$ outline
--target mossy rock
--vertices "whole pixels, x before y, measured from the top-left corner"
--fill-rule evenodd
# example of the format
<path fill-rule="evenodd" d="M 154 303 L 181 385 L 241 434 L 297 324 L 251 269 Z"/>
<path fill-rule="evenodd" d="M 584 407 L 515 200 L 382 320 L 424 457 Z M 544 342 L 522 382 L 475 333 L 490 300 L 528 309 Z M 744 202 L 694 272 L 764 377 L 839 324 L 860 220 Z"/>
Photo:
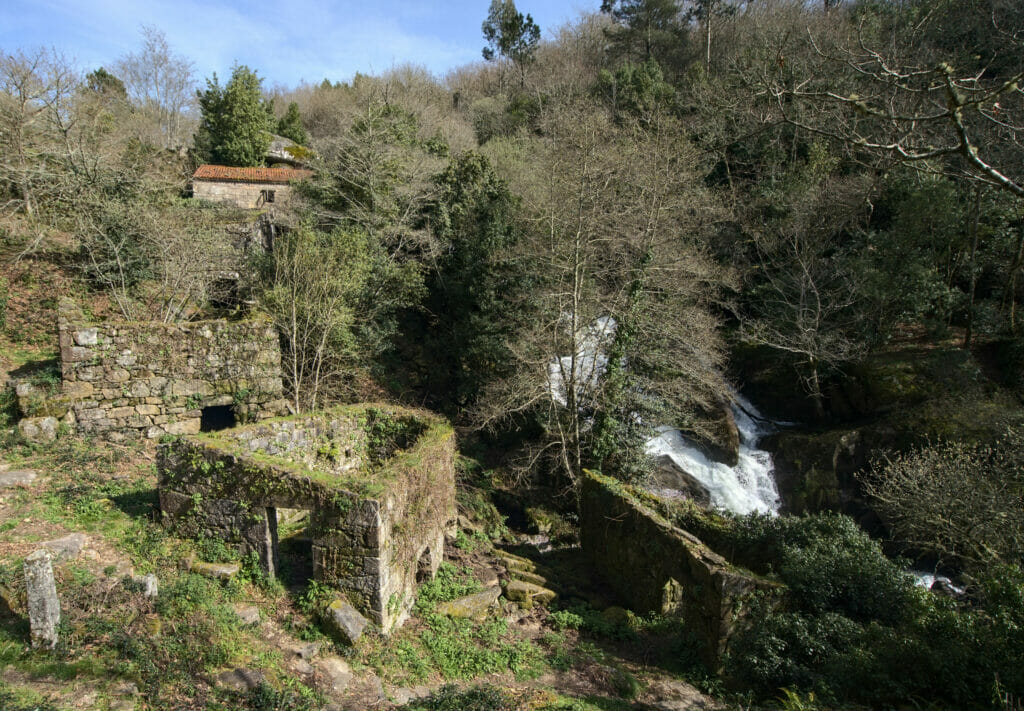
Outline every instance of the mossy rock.
<path fill-rule="evenodd" d="M 500 598 L 501 590 L 496 586 L 483 591 L 469 595 L 450 601 L 442 603 L 437 607 L 436 613 L 454 618 L 482 619 L 486 616 L 490 608 Z"/>
<path fill-rule="evenodd" d="M 557 599 L 557 593 L 549 589 L 528 582 L 517 580 L 511 580 L 505 590 L 505 596 L 511 601 L 515 602 L 523 609 L 532 609 L 535 604 L 547 605 Z"/>

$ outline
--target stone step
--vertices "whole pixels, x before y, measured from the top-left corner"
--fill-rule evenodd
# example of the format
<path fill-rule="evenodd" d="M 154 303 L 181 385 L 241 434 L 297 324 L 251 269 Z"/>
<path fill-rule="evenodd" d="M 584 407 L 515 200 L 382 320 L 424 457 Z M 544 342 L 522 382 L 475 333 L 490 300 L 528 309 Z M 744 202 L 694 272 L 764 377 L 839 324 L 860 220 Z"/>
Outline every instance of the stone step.
<path fill-rule="evenodd" d="M 557 598 L 557 594 L 550 589 L 528 582 L 517 580 L 511 580 L 505 588 L 505 596 L 511 601 L 516 602 L 522 609 L 532 609 L 534 603 L 549 604 Z"/>

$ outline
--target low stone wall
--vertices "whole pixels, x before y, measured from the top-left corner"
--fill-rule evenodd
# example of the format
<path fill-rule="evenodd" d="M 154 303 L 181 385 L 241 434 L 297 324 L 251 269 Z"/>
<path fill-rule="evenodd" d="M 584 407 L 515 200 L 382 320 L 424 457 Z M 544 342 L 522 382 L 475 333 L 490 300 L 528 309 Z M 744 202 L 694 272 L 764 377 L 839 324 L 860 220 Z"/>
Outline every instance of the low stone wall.
<path fill-rule="evenodd" d="M 613 479 L 588 471 L 583 478 L 581 497 L 581 538 L 585 554 L 601 577 L 632 609 L 642 612 L 652 611 L 683 616 L 687 629 L 695 633 L 702 644 L 705 664 L 716 670 L 721 657 L 728 649 L 730 640 L 743 622 L 744 601 L 756 592 L 774 593 L 782 589 L 778 584 L 733 566 L 694 536 L 676 527 L 644 503 L 645 495 Z"/>
<path fill-rule="evenodd" d="M 101 433 L 113 440 L 199 432 L 203 407 L 230 406 L 239 421 L 256 421 L 284 413 L 279 337 L 269 320 L 258 318 L 235 322 L 220 320 L 171 324 L 152 322 L 88 322 L 73 302 L 65 298 L 60 304 L 58 318 L 61 382 L 57 393 L 45 392 L 25 382 L 16 387 L 22 413 L 38 422 L 50 417 L 84 433 Z M 22 427 L 36 426 L 31 419 Z"/>
<path fill-rule="evenodd" d="M 161 447 L 158 458 L 161 509 L 165 524 L 183 534 L 214 536 L 247 552 L 255 551 L 270 575 L 278 568 L 276 508 L 311 510 L 308 533 L 312 539 L 314 578 L 344 592 L 350 603 L 387 632 L 403 622 L 414 601 L 418 578 L 433 577 L 443 557 L 444 532 L 455 518 L 454 479 L 455 438 L 450 425 L 429 413 L 379 405 L 344 406 L 309 416 L 282 418 L 224 431 L 184 438 Z"/>

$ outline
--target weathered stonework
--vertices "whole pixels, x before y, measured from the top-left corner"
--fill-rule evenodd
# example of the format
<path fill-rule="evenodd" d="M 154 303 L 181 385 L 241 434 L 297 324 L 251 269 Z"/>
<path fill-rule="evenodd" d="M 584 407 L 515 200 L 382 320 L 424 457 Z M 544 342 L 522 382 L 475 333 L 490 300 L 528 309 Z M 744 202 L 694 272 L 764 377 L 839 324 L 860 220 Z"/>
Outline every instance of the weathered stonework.
<path fill-rule="evenodd" d="M 241 167 L 210 165 L 202 165 L 193 174 L 193 196 L 200 200 L 247 209 L 264 209 L 282 205 L 290 199 L 292 192 L 291 183 L 310 178 L 312 171 L 287 167 L 268 168 L 260 167 Z"/>
<path fill-rule="evenodd" d="M 258 318 L 234 322 L 221 320 L 167 324 L 156 322 L 88 322 L 70 299 L 64 299 L 58 308 L 61 384 L 54 394 L 24 381 L 16 386 L 20 409 L 26 417 L 22 431 L 58 421 L 82 433 L 101 433 L 112 440 L 199 432 L 203 408 L 229 406 L 239 421 L 257 421 L 284 413 L 279 337 L 269 320 Z"/>
<path fill-rule="evenodd" d="M 197 180 L 193 184 L 193 196 L 200 200 L 247 209 L 257 209 L 274 205 L 283 205 L 290 200 L 292 188 L 288 184 L 203 181 Z M 268 204 L 267 198 L 271 191 L 274 197 L 272 203 Z"/>
<path fill-rule="evenodd" d="M 744 623 L 744 602 L 756 592 L 775 593 L 782 588 L 778 584 L 732 565 L 691 534 L 673 525 L 646 504 L 644 494 L 613 479 L 588 471 L 583 479 L 581 495 L 581 538 L 585 554 L 605 582 L 633 609 L 680 615 L 702 643 L 704 661 L 712 669 L 716 669 L 731 640 Z"/>
<path fill-rule="evenodd" d="M 272 419 L 261 423 L 184 438 L 161 447 L 158 459 L 161 510 L 165 524 L 182 534 L 218 537 L 246 552 L 256 552 L 265 570 L 272 574 L 277 567 L 277 508 L 311 510 L 308 532 L 312 540 L 314 578 L 343 592 L 351 604 L 386 633 L 404 620 L 414 601 L 417 578 L 432 577 L 442 560 L 445 530 L 456 517 L 454 495 L 454 433 L 449 425 L 430 413 L 378 405 L 355 405 L 336 408 L 313 415 Z"/>

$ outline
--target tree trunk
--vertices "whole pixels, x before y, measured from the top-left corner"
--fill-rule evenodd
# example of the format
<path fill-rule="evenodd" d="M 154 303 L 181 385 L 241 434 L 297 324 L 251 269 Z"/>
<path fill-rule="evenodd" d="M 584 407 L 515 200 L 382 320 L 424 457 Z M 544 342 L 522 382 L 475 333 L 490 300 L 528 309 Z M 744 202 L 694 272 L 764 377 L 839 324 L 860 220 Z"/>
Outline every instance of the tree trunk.
<path fill-rule="evenodd" d="M 970 265 L 970 278 L 968 310 L 963 346 L 965 349 L 970 348 L 973 338 L 974 310 L 977 275 L 975 259 L 978 243 L 980 213 L 981 187 L 975 189 L 975 198 L 971 208 L 970 221 L 968 227 L 971 240 Z"/>

